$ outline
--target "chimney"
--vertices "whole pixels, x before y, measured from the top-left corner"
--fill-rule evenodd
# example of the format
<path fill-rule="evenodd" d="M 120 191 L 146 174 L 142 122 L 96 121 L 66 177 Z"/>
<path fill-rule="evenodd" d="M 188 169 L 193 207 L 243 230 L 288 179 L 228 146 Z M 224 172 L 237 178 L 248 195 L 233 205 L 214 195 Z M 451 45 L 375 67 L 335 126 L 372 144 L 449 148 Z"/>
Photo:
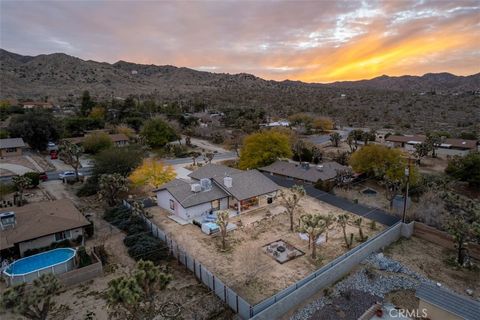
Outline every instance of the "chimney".
<path fill-rule="evenodd" d="M 224 178 L 224 186 L 227 188 L 231 188 L 232 186 L 233 181 L 232 177 L 227 177 L 229 176 L 225 177 Z"/>

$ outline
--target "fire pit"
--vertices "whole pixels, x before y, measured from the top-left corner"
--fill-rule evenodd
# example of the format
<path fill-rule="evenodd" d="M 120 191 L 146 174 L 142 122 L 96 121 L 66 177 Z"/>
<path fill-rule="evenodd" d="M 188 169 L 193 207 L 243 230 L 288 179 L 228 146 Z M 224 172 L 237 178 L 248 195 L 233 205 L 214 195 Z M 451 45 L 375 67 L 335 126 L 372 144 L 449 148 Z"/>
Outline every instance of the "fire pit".
<path fill-rule="evenodd" d="M 296 257 L 304 255 L 304 252 L 296 248 L 290 244 L 282 240 L 278 240 L 264 246 L 263 249 L 265 253 L 274 259 L 281 264 L 296 258 Z"/>

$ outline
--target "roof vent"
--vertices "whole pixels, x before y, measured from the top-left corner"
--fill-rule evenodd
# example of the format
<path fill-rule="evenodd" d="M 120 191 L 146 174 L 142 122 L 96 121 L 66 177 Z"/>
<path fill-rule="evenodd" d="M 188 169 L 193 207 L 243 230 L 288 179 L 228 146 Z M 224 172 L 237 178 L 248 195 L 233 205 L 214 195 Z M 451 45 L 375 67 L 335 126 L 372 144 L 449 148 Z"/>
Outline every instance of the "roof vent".
<path fill-rule="evenodd" d="M 208 178 L 203 178 L 201 179 L 200 180 L 201 190 L 204 191 L 208 191 L 212 189 L 212 183 L 210 179 Z"/>
<path fill-rule="evenodd" d="M 0 226 L 2 230 L 5 230 L 10 228 L 14 228 L 14 227 L 16 223 L 16 217 L 15 212 L 9 211 L 11 212 L 4 212 L 0 213 Z"/>
<path fill-rule="evenodd" d="M 198 184 L 192 184 L 191 187 L 191 191 L 196 193 L 201 191 L 202 189 L 201 185 L 197 183 Z"/>
<path fill-rule="evenodd" d="M 224 178 L 224 186 L 227 188 L 231 188 L 233 184 L 233 180 L 232 177 L 227 177 L 229 176 L 225 177 Z"/>
<path fill-rule="evenodd" d="M 323 165 L 319 165 L 318 164 L 317 169 L 319 172 L 323 172 L 324 166 Z"/>

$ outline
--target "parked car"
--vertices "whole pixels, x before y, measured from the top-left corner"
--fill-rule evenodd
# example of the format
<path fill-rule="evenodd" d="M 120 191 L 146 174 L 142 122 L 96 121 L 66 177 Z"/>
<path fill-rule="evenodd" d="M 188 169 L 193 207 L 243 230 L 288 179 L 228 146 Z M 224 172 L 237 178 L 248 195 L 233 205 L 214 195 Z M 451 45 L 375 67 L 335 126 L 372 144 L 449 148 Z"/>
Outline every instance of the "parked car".
<path fill-rule="evenodd" d="M 48 180 L 48 176 L 46 172 L 43 172 L 39 173 L 39 179 L 42 181 L 46 181 Z"/>
<path fill-rule="evenodd" d="M 73 171 L 66 171 L 64 172 L 59 174 L 59 177 L 61 180 L 68 179 L 66 180 L 75 178 L 75 172 Z M 78 173 L 79 178 L 81 176 L 83 175 L 80 173 Z"/>

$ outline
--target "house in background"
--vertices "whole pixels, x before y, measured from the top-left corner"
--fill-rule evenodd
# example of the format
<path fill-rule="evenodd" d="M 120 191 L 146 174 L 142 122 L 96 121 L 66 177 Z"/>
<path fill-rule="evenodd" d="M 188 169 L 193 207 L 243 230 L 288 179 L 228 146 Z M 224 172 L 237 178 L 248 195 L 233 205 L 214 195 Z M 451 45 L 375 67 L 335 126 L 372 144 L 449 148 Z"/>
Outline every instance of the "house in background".
<path fill-rule="evenodd" d="M 30 101 L 26 102 L 20 103 L 23 109 L 51 109 L 54 107 L 52 103 L 48 102 L 41 102 L 33 101 Z"/>
<path fill-rule="evenodd" d="M 218 210 L 229 210 L 237 214 L 265 206 L 273 202 L 276 197 L 279 187 L 272 181 L 256 170 L 244 171 L 227 167 L 222 165 L 209 164 L 200 168 L 189 175 L 192 181 L 188 181 L 177 179 L 167 183 L 155 190 L 157 197 L 157 202 L 159 206 L 182 219 L 190 222 L 195 218 L 205 215 Z"/>
<path fill-rule="evenodd" d="M 28 250 L 41 248 L 49 246 L 53 243 L 68 239 L 76 239 L 80 236 L 84 237 L 84 228 L 91 224 L 74 205 L 70 200 L 66 199 L 61 200 L 39 202 L 25 205 L 21 207 L 16 207 L 0 213 L 0 252 L 6 250 L 9 252 L 13 251 L 21 256 Z"/>
<path fill-rule="evenodd" d="M 478 141 L 474 140 L 470 140 L 450 138 L 444 138 L 440 144 L 436 145 L 436 152 L 438 156 L 465 156 L 471 152 L 479 150 Z M 403 136 L 397 135 L 389 135 L 385 140 L 385 144 L 390 147 L 398 148 L 402 148 L 408 152 L 415 152 L 415 145 L 422 143 L 426 141 L 426 136 L 422 135 L 407 135 Z"/>
<path fill-rule="evenodd" d="M 329 181 L 333 181 L 337 175 L 337 171 L 349 169 L 347 167 L 335 162 L 327 162 L 316 165 L 312 165 L 308 163 L 296 163 L 284 161 L 277 161 L 270 165 L 258 169 L 273 176 L 279 176 L 300 182 L 314 184 L 321 180 L 322 182 Z"/>
<path fill-rule="evenodd" d="M 0 139 L 0 157 L 17 156 L 21 156 L 23 151 L 26 147 L 26 145 L 23 140 L 22 138 L 8 138 L 4 139 Z"/>
<path fill-rule="evenodd" d="M 129 138 L 124 134 L 120 133 L 118 134 L 108 134 L 109 137 L 115 146 L 119 147 L 128 145 L 129 143 Z M 89 135 L 95 134 L 98 133 L 98 132 L 91 132 L 93 133 L 88 133 L 81 137 L 65 138 L 64 140 L 68 141 L 72 143 L 81 145 Z M 99 132 L 103 132 L 104 131 L 99 131 Z"/>

